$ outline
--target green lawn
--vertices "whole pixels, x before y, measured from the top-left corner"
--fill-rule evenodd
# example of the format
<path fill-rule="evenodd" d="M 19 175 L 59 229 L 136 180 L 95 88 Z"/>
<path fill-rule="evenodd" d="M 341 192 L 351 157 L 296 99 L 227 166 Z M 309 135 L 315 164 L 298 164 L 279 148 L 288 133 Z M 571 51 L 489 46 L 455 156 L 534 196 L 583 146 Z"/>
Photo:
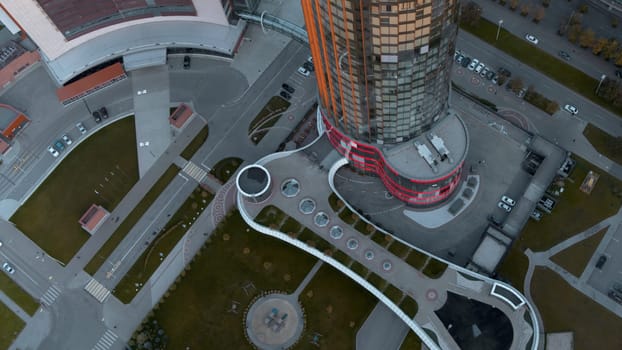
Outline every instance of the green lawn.
<path fill-rule="evenodd" d="M 335 193 L 331 193 L 331 194 L 328 199 L 329 204 L 334 212 L 339 212 L 339 211 L 344 205 L 343 203 L 338 197 Z"/>
<path fill-rule="evenodd" d="M 595 103 L 619 115 L 622 115 L 622 108 L 615 107 L 607 102 L 603 99 L 595 95 L 595 91 L 598 85 L 598 80 L 591 77 L 570 65 L 565 63 L 553 56 L 529 43 L 522 38 L 515 36 L 504 29 L 501 29 L 498 40 L 496 40 L 498 25 L 481 18 L 477 26 L 472 26 L 461 24 L 461 29 L 471 33 L 489 44 L 522 62 L 536 69 Z"/>
<path fill-rule="evenodd" d="M 346 223 L 346 224 L 351 225 L 358 219 L 358 215 L 354 214 L 349 208 L 346 207 L 345 206 L 339 214 L 340 219 Z"/>
<path fill-rule="evenodd" d="M 235 172 L 242 163 L 243 161 L 242 159 L 234 157 L 229 157 L 231 158 L 226 158 L 221 160 L 215 164 L 212 168 L 210 172 L 213 175 L 223 183 L 227 182 L 229 179 Z"/>
<path fill-rule="evenodd" d="M 79 226 L 78 220 L 93 203 L 99 204 L 111 212 L 138 179 L 138 164 L 137 160 L 134 118 L 128 117 L 113 123 L 99 131 L 80 144 L 69 146 L 76 148 L 62 162 L 14 215 L 10 219 L 18 228 L 51 256 L 65 263 L 69 261 L 86 241 L 91 236 Z"/>
<path fill-rule="evenodd" d="M 36 300 L 3 272 L 0 272 L 0 288 L 3 292 L 26 312 L 30 315 L 33 316 L 39 307 L 39 302 Z M 4 305 L 1 303 L 0 301 L 0 305 Z"/>
<path fill-rule="evenodd" d="M 389 247 L 388 250 L 393 254 L 401 259 L 403 259 L 406 255 L 410 249 L 409 247 L 402 243 L 396 240 L 393 240 L 393 241 Z"/>
<path fill-rule="evenodd" d="M 392 241 L 392 237 L 383 233 L 379 231 L 376 231 L 371 237 L 372 240 L 379 245 L 383 247 L 385 247 Z"/>
<path fill-rule="evenodd" d="M 417 350 L 421 349 L 422 344 L 420 339 L 418 337 L 413 331 L 409 331 L 400 348 L 400 350 Z"/>
<path fill-rule="evenodd" d="M 576 244 L 558 253 L 550 258 L 554 262 L 558 264 L 577 277 L 580 277 L 587 264 L 597 248 L 606 232 L 607 228 L 600 231 L 591 237 Z"/>
<path fill-rule="evenodd" d="M 427 261 L 429 257 L 429 256 L 414 249 L 412 249 L 405 260 L 408 264 L 415 268 L 419 270 L 421 270 Z"/>
<path fill-rule="evenodd" d="M 535 270 L 532 282 L 532 294 L 543 320 L 545 332 L 566 332 L 570 331 L 574 333 L 574 349 L 622 349 L 622 320 L 614 314 L 570 286 L 557 274 L 545 268 L 539 267 Z"/>
<path fill-rule="evenodd" d="M 84 271 L 92 275 L 94 275 L 118 245 L 125 237 L 133 227 L 140 219 L 161 193 L 170 183 L 179 172 L 179 168 L 175 165 L 171 165 L 131 212 L 105 243 L 93 257 L 89 263 L 85 267 Z"/>
<path fill-rule="evenodd" d="M 365 235 L 369 235 L 373 233 L 376 229 L 371 225 L 364 221 L 359 219 L 355 225 L 354 226 L 355 229 L 359 232 Z"/>
<path fill-rule="evenodd" d="M 0 349 L 8 349 L 19 334 L 25 325 L 23 321 L 7 307 L 2 303 L 0 301 Z"/>
<path fill-rule="evenodd" d="M 354 349 L 356 333 L 377 303 L 377 299 L 356 283 L 326 264 L 323 265 L 299 298 L 305 310 L 307 317 L 307 324 L 301 340 L 295 349 L 317 350 L 317 347 L 309 343 L 311 335 L 316 332 L 321 334 L 320 343 L 320 349 Z"/>
<path fill-rule="evenodd" d="M 121 301 L 127 304 L 131 301 L 141 288 L 136 286 L 137 283 L 144 284 L 158 267 L 162 261 L 179 241 L 213 198 L 212 194 L 198 187 L 197 187 L 193 193 L 189 196 L 175 214 L 171 217 L 164 229 L 160 232 L 158 236 L 153 238 L 150 244 L 147 248 L 121 280 L 114 290 L 114 295 Z"/>
<path fill-rule="evenodd" d="M 430 259 L 422 271 L 424 275 L 428 276 L 427 277 L 435 279 L 441 277 L 445 271 L 448 265 L 443 262 L 440 261 L 435 259 Z"/>
<path fill-rule="evenodd" d="M 399 305 L 402 300 L 404 296 L 404 293 L 399 289 L 393 285 L 388 285 L 384 292 L 385 295 L 397 305 Z"/>
<path fill-rule="evenodd" d="M 598 152 L 615 162 L 622 165 L 622 138 L 612 136 L 603 130 L 590 123 L 586 127 L 583 132 L 583 134 Z"/>
<path fill-rule="evenodd" d="M 378 290 L 382 292 L 387 288 L 388 282 L 380 276 L 378 274 L 371 272 L 367 278 L 367 281 L 378 289 Z"/>
<path fill-rule="evenodd" d="M 276 124 L 282 115 L 287 109 L 292 104 L 279 96 L 273 96 L 253 120 L 250 124 L 248 130 L 248 134 L 254 144 L 258 144 L 268 132 L 270 128 Z"/>
<path fill-rule="evenodd" d="M 206 124 L 202 129 L 186 147 L 180 155 L 185 159 L 190 160 L 196 152 L 204 143 L 208 139 L 209 130 Z"/>
<path fill-rule="evenodd" d="M 501 277 L 507 279 L 516 287 L 522 290 L 524 277 L 527 270 L 528 262 L 523 252 L 527 247 L 534 251 L 543 251 L 568 238 L 583 231 L 606 218 L 616 213 L 622 203 L 622 199 L 614 195 L 613 188 L 622 189 L 622 183 L 618 180 L 583 159 L 573 156 L 578 163 L 569 180 L 565 182 L 565 189 L 559 198 L 558 202 L 552 214 L 547 214 L 538 222 L 529 220 L 518 239 L 513 244 L 498 271 Z M 599 173 L 600 177 L 591 194 L 586 194 L 580 191 L 579 187 L 589 170 Z"/>
<path fill-rule="evenodd" d="M 399 305 L 400 307 L 403 311 L 405 313 L 413 319 L 416 315 L 418 311 L 418 305 L 416 301 L 411 297 L 410 296 L 406 296 Z"/>
<path fill-rule="evenodd" d="M 154 310 L 154 315 L 169 336 L 169 349 L 251 349 L 245 339 L 242 324 L 243 312 L 253 297 L 266 290 L 278 290 L 293 292 L 315 263 L 315 258 L 276 239 L 257 233 L 248 227 L 236 211 L 218 227 L 190 266 L 191 268 L 161 305 Z M 330 292 L 345 299 L 356 298 L 361 291 L 356 288 L 340 292 L 332 280 Z M 238 314 L 227 312 L 233 301 L 240 303 Z M 251 282 L 255 289 L 249 287 L 247 295 L 242 288 Z M 320 299 L 322 292 L 318 288 L 317 294 Z M 336 309 L 335 314 L 342 313 L 341 309 Z M 360 310 L 351 310 L 356 313 Z"/>

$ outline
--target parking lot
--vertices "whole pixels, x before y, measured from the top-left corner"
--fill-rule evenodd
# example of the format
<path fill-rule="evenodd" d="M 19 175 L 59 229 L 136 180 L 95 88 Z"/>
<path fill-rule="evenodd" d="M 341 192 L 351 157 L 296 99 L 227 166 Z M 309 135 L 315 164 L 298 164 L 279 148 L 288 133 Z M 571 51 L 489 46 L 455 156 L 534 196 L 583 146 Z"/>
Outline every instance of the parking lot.
<path fill-rule="evenodd" d="M 619 253 L 622 249 L 622 226 L 618 226 L 617 230 L 610 236 L 605 236 L 596 250 L 593 255 L 581 278 L 582 279 L 587 279 L 587 283 L 595 289 L 606 295 L 612 290 L 615 283 L 622 284 L 622 257 Z M 606 259 L 601 268 L 597 268 L 598 260 L 603 255 Z"/>

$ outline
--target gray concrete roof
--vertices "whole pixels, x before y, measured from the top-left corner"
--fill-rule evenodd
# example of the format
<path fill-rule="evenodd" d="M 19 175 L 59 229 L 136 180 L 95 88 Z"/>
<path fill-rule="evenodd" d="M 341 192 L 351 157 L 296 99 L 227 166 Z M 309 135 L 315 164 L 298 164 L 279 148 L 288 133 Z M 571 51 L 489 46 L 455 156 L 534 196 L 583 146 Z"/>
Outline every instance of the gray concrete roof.
<path fill-rule="evenodd" d="M 415 138 L 396 146 L 392 145 L 385 145 L 381 147 L 388 163 L 403 176 L 416 179 L 433 179 L 445 176 L 455 169 L 458 164 L 463 161 L 467 153 L 468 147 L 468 134 L 465 126 L 463 122 L 457 114 L 450 110 L 448 115 L 440 121 L 429 131 Z M 446 148 L 448 149 L 451 162 L 447 160 L 441 161 L 439 154 L 429 140 L 427 136 L 433 133 L 442 139 Z M 430 167 L 426 161 L 419 153 L 415 144 L 417 142 L 426 145 L 434 157 L 437 157 L 436 172 Z"/>
<path fill-rule="evenodd" d="M 120 56 L 135 52 L 139 52 L 155 48 L 166 47 L 184 47 L 205 49 L 232 56 L 239 39 L 246 25 L 245 21 L 240 21 L 237 26 L 224 26 L 212 23 L 188 21 L 178 21 L 174 22 L 165 21 L 138 24 L 120 29 L 97 37 L 78 46 L 51 61 L 42 53 L 41 54 L 52 76 L 60 85 L 83 71 L 104 62 Z"/>

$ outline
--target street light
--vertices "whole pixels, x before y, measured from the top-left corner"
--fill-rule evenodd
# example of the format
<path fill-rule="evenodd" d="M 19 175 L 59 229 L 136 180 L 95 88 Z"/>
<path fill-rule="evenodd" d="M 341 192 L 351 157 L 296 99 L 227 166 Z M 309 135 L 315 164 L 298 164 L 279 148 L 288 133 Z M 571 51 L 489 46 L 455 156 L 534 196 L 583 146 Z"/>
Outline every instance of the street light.
<path fill-rule="evenodd" d="M 602 74 L 598 85 L 596 91 L 596 95 L 598 95 L 599 90 L 603 81 L 605 80 L 606 76 L 605 74 Z"/>
<path fill-rule="evenodd" d="M 496 40 L 497 42 L 500 33 L 501 25 L 503 24 L 503 20 L 501 18 L 498 22 L 498 28 L 497 32 L 495 41 Z"/>

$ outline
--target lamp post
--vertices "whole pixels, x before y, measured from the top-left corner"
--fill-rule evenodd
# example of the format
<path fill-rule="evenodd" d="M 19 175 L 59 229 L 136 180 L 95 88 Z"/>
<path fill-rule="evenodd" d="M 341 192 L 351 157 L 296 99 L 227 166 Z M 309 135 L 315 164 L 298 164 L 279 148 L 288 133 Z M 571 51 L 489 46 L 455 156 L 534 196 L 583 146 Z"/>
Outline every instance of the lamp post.
<path fill-rule="evenodd" d="M 597 96 L 602 83 L 606 77 L 605 73 L 604 75 L 603 73 L 600 79 L 599 83 L 596 90 L 596 94 Z"/>
<path fill-rule="evenodd" d="M 498 28 L 497 32 L 495 41 L 496 40 L 497 42 L 500 33 L 501 25 L 503 24 L 503 20 L 501 18 L 498 22 Z"/>

